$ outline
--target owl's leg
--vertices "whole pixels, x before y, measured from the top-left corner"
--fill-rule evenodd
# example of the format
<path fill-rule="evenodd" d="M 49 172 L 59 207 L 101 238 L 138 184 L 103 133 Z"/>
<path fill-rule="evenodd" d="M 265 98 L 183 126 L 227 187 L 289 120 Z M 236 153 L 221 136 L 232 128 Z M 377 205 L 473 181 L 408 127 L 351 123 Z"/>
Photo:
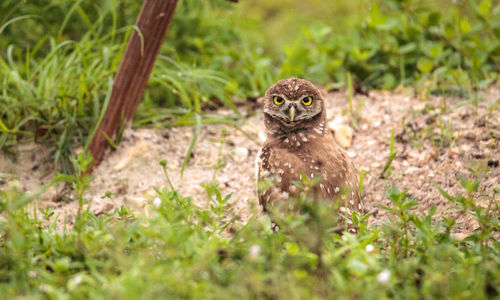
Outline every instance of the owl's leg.
<path fill-rule="evenodd" d="M 339 209 L 339 213 L 341 218 L 341 223 L 340 221 L 341 228 L 339 231 L 339 233 L 343 232 L 346 227 L 347 231 L 347 232 L 352 233 L 354 234 L 358 232 L 358 228 L 352 224 L 352 212 L 351 208 L 347 208 L 343 206 L 342 205 Z"/>
<path fill-rule="evenodd" d="M 269 188 L 263 192 L 259 198 L 259 201 L 263 208 L 264 213 L 268 214 L 271 219 L 271 229 L 275 232 L 279 231 L 279 227 L 278 223 L 272 212 L 266 207 L 272 207 L 279 210 L 280 204 L 285 204 L 284 201 L 288 200 L 289 196 L 288 192 L 284 192 L 278 187 L 274 186 Z"/>

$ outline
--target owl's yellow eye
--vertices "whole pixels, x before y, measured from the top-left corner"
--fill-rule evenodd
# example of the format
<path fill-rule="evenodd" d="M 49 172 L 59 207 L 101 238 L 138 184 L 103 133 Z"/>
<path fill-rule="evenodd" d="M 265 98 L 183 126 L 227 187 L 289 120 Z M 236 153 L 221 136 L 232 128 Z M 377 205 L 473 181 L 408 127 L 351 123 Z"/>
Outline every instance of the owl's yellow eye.
<path fill-rule="evenodd" d="M 312 100 L 313 100 L 311 96 L 309 96 L 302 99 L 302 101 L 303 105 L 308 106 L 312 104 Z"/>
<path fill-rule="evenodd" d="M 283 98 L 278 96 L 274 96 L 273 99 L 274 104 L 279 106 L 280 105 L 284 103 L 284 99 Z"/>

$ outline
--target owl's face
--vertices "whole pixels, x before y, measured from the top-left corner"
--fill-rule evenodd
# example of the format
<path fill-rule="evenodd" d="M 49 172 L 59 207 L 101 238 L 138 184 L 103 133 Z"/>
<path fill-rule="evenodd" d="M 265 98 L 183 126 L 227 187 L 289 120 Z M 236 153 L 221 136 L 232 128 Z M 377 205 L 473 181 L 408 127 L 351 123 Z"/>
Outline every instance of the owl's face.
<path fill-rule="evenodd" d="M 314 119 L 319 117 L 323 110 L 323 99 L 318 89 L 310 82 L 303 79 L 291 78 L 279 81 L 270 87 L 265 94 L 264 107 L 264 113 L 272 119 L 279 122 L 279 126 L 291 129 L 303 126 Z M 271 125 L 266 122 L 266 126 Z"/>

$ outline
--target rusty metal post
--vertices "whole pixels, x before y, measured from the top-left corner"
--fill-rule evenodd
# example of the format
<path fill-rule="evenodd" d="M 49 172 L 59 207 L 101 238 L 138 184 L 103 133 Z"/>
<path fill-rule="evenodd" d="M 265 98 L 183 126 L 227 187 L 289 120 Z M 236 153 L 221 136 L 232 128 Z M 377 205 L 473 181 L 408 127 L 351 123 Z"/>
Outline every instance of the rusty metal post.
<path fill-rule="evenodd" d="M 101 123 L 91 141 L 88 148 L 92 155 L 96 166 L 100 163 L 104 156 L 106 150 L 109 146 L 106 136 L 113 138 L 116 134 L 119 126 L 130 122 L 134 115 L 141 100 L 156 59 L 164 39 L 177 4 L 178 0 L 144 0 L 141 11 L 136 22 L 136 25 L 140 31 L 140 35 L 136 32 L 133 33 L 130 39 L 125 53 L 115 78 L 113 85 L 111 94 L 107 108 Z"/>

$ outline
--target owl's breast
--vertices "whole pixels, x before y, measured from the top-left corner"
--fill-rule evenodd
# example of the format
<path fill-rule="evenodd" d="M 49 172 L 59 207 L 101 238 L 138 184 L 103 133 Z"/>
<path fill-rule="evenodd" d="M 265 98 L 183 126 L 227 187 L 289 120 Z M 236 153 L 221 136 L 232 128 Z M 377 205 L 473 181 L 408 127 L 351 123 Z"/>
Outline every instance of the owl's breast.
<path fill-rule="evenodd" d="M 322 167 L 324 163 L 313 155 L 310 150 L 298 148 L 282 147 L 278 145 L 274 145 L 274 147 L 264 146 L 258 158 L 258 181 L 267 180 L 270 184 L 271 188 L 277 188 L 279 192 L 288 195 L 298 192 L 297 186 L 294 182 L 304 180 L 303 176 L 309 180 L 322 176 Z"/>
<path fill-rule="evenodd" d="M 280 143 L 269 144 L 264 146 L 258 159 L 258 180 L 267 182 L 259 193 L 259 198 L 266 202 L 273 201 L 298 195 L 301 191 L 298 186 L 297 182 L 316 182 L 316 184 L 308 189 L 310 196 L 328 199 L 340 198 L 341 194 L 346 196 L 351 207 L 357 207 L 358 202 L 351 199 L 359 199 L 355 169 L 349 157 L 338 147 L 333 140 L 326 137 L 324 138 L 306 140 L 298 147 L 289 147 Z"/>

